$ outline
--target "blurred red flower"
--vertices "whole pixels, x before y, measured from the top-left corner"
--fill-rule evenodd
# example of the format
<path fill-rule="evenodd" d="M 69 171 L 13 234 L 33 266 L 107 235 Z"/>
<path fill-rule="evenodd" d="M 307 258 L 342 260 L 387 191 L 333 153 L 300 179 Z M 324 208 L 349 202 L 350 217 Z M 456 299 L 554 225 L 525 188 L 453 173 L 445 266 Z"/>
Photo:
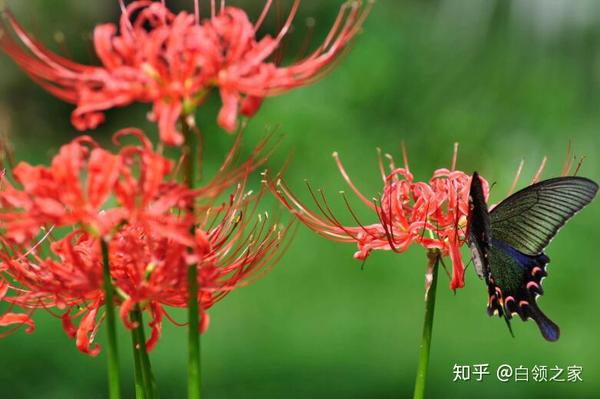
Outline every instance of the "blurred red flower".
<path fill-rule="evenodd" d="M 342 242 L 355 242 L 359 248 L 353 257 L 363 260 L 369 256 L 372 250 L 391 250 L 398 253 L 404 252 L 414 243 L 429 249 L 438 249 L 443 256 L 449 256 L 453 266 L 450 288 L 454 289 L 464 287 L 464 266 L 460 253 L 460 247 L 465 243 L 467 219 L 469 208 L 468 198 L 471 177 L 463 172 L 455 170 L 456 151 L 451 169 L 442 168 L 434 171 L 433 176 L 428 182 L 415 181 L 404 152 L 404 167 L 400 168 L 396 167 L 392 158 L 388 154 L 390 173 L 385 173 L 381 154 L 379 154 L 379 166 L 383 183 L 383 190 L 380 197 L 370 200 L 360 192 L 349 177 L 336 152 L 334 157 L 342 175 L 354 193 L 377 216 L 377 222 L 372 224 L 362 224 L 343 192 L 342 197 L 356 225 L 348 226 L 342 223 L 334 214 L 322 191 L 317 194 L 309 187 L 310 192 L 320 213 L 310 210 L 288 187 L 281 179 L 269 182 L 271 190 L 284 205 L 303 223 L 317 233 L 329 239 Z M 486 197 L 489 190 L 487 183 L 484 179 Z"/>
<path fill-rule="evenodd" d="M 153 230 L 148 231 L 137 225 L 123 225 L 109 241 L 109 255 L 111 275 L 116 294 L 114 305 L 119 306 L 122 320 L 127 327 L 134 328 L 129 316 L 135 305 L 151 314 L 150 326 L 151 334 L 147 341 L 148 351 L 155 346 L 160 336 L 165 307 L 187 307 L 187 279 L 188 267 L 198 267 L 198 279 L 200 290 L 198 295 L 202 332 L 208 327 L 209 321 L 206 311 L 229 292 L 246 284 L 266 272 L 283 255 L 282 244 L 288 229 L 255 214 L 256 196 L 247 196 L 240 186 L 228 202 L 214 209 L 213 216 L 205 217 L 196 228 L 195 234 L 189 233 L 193 246 L 186 246 Z M 94 338 L 103 318 L 104 296 L 100 239 L 78 229 L 50 245 L 50 255 L 43 256 L 37 248 L 29 250 L 4 241 L 4 246 L 16 255 L 12 257 L 2 254 L 4 269 L 11 277 L 14 294 L 3 298 L 6 302 L 27 309 L 46 309 L 52 312 L 60 311 L 64 329 L 76 342 L 77 346 L 82 352 L 94 355 L 99 353 L 100 347 L 94 344 Z M 0 325 L 34 323 L 26 316 L 11 313 L 0 317 Z M 77 326 L 74 319 L 80 319 Z"/>
<path fill-rule="evenodd" d="M 123 322 L 131 329 L 130 313 L 136 305 L 151 314 L 149 350 L 155 345 L 160 334 L 165 307 L 187 307 L 189 267 L 198 267 L 199 303 L 203 331 L 209 324 L 205 311 L 229 292 L 257 278 L 278 260 L 288 229 L 256 211 L 263 191 L 255 195 L 244 188 L 249 173 L 264 162 L 270 151 L 266 148 L 268 140 L 261 142 L 247 161 L 237 166 L 238 139 L 214 178 L 202 188 L 192 190 L 176 182 L 177 177 L 166 158 L 154 150 L 146 137 L 139 131 L 132 129 L 115 134 L 117 144 L 127 134 L 137 139 L 139 144 L 122 145 L 116 155 L 103 149 L 86 136 L 62 147 L 49 168 L 22 163 L 14 169 L 15 185 L 5 175 L 0 193 L 0 229 L 2 233 L 0 257 L 0 299 L 12 306 L 24 309 L 25 313 L 9 312 L 0 317 L 0 326 L 28 324 L 32 330 L 33 322 L 28 316 L 34 309 L 46 309 L 62 318 L 64 330 L 76 340 L 78 349 L 95 356 L 100 348 L 93 343 L 96 332 L 103 319 L 104 293 L 102 241 L 107 244 L 111 278 L 115 293 L 114 306 L 119 306 Z M 218 200 L 225 191 L 231 191 L 232 182 L 238 182 L 226 201 Z"/>
<path fill-rule="evenodd" d="M 277 95 L 294 88 L 310 84 L 324 75 L 362 26 L 370 7 L 362 7 L 361 1 L 350 1 L 344 4 L 327 37 L 314 52 L 288 66 L 280 66 L 273 57 L 282 46 L 282 41 L 290 29 L 299 5 L 299 0 L 294 1 L 288 17 L 277 35 L 259 38 L 258 32 L 272 4 L 272 0 L 266 0 L 264 9 L 256 22 L 252 24 L 244 10 L 223 4 L 217 11 L 213 0 L 210 18 L 201 19 L 198 11 L 195 16 L 185 12 L 174 14 L 162 2 L 148 1 L 135 1 L 123 9 L 119 29 L 113 24 L 98 25 L 94 33 L 94 46 L 103 66 L 89 66 L 76 63 L 49 51 L 20 25 L 8 10 L 3 11 L 5 21 L 0 26 L 0 47 L 39 84 L 53 95 L 76 105 L 72 118 L 73 125 L 79 130 L 94 129 L 105 120 L 104 111 L 136 102 L 153 103 L 150 119 L 158 123 L 162 141 L 170 145 L 181 145 L 184 139 L 177 127 L 177 121 L 183 116 L 191 116 L 197 106 L 203 103 L 213 87 L 219 90 L 223 104 L 218 117 L 218 124 L 228 132 L 235 131 L 239 112 L 250 117 L 257 112 L 264 97 Z"/>

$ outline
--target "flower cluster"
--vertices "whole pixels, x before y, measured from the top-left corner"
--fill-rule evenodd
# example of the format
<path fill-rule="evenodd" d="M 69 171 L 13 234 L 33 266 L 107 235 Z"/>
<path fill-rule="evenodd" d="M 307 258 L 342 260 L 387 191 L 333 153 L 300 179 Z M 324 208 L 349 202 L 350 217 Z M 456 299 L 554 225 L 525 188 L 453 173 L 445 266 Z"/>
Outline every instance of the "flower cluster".
<path fill-rule="evenodd" d="M 326 38 L 315 51 L 290 65 L 280 66 L 274 57 L 291 27 L 299 5 L 299 0 L 294 1 L 287 19 L 276 36 L 259 37 L 258 32 L 272 4 L 272 0 L 267 0 L 258 20 L 252 24 L 244 10 L 221 3 L 221 7 L 217 10 L 213 0 L 210 18 L 201 19 L 198 10 L 195 15 L 185 12 L 174 14 L 161 2 L 144 0 L 133 2 L 123 9 L 119 28 L 113 24 L 100 25 L 94 31 L 94 46 L 103 66 L 90 66 L 78 64 L 47 50 L 20 25 L 8 10 L 3 11 L 5 21 L 0 26 L 0 49 L 7 53 L 40 85 L 58 98 L 77 105 L 71 117 L 73 125 L 80 130 L 93 129 L 105 120 L 104 111 L 136 102 L 153 103 L 150 119 L 158 124 L 162 141 L 170 145 L 182 145 L 183 137 L 177 127 L 177 121 L 183 116 L 190 116 L 198 105 L 202 104 L 212 89 L 218 89 L 223 103 L 218 119 L 219 126 L 230 132 L 236 129 L 239 112 L 250 117 L 257 112 L 264 98 L 312 83 L 324 74 L 360 29 L 370 7 L 363 7 L 360 1 L 351 1 L 343 5 L 337 18 Z"/>
<path fill-rule="evenodd" d="M 379 166 L 383 183 L 383 189 L 380 197 L 370 200 L 353 184 L 336 152 L 334 155 L 338 168 L 351 189 L 364 204 L 374 212 L 378 222 L 371 224 L 362 224 L 343 193 L 343 198 L 356 224 L 352 226 L 345 225 L 336 217 L 322 192 L 318 195 L 308 186 L 312 196 L 316 203 L 320 213 L 315 212 L 306 207 L 281 179 L 270 181 L 271 190 L 285 206 L 293 212 L 301 222 L 322 236 L 335 241 L 356 243 L 359 248 L 353 257 L 363 260 L 369 256 L 372 250 L 391 250 L 395 252 L 404 252 L 413 244 L 418 244 L 430 250 L 439 250 L 442 256 L 449 256 L 454 267 L 450 284 L 451 289 L 464 287 L 464 267 L 459 248 L 465 243 L 467 219 L 469 208 L 468 200 L 471 177 L 463 172 L 455 170 L 456 149 L 451 169 L 442 168 L 434 171 L 432 178 L 427 182 L 415 181 L 404 152 L 404 167 L 398 168 L 390 155 L 390 171 L 386 174 L 381 155 L 379 153 Z M 489 190 L 487 182 L 483 181 L 486 197 Z"/>
<path fill-rule="evenodd" d="M 1 293 L 4 301 L 27 311 L 22 314 L 12 312 L 0 317 L 0 325 L 23 323 L 33 326 L 29 314 L 35 309 L 47 309 L 61 318 L 66 332 L 74 339 L 82 352 L 96 355 L 100 348 L 92 342 L 103 317 L 101 308 L 106 305 L 102 265 L 108 261 L 111 280 L 115 292 L 114 305 L 119 306 L 122 320 L 130 329 L 136 326 L 130 319 L 130 313 L 136 306 L 151 313 L 149 350 L 155 345 L 160 334 L 165 307 L 186 307 L 188 302 L 188 269 L 196 266 L 200 290 L 198 296 L 202 331 L 209 325 L 206 310 L 232 290 L 248 282 L 277 261 L 287 229 L 257 211 L 257 202 L 263 194 L 254 195 L 246 191 L 244 182 L 248 173 L 264 161 L 265 143 L 261 144 L 249 160 L 236 168 L 231 153 L 215 179 L 202 188 L 192 189 L 177 182 L 172 163 L 154 150 L 146 137 L 139 131 L 131 129 L 114 135 L 117 143 L 127 135 L 137 138 L 139 144 L 122 145 L 117 154 L 103 149 L 89 137 L 81 137 L 62 147 L 49 168 L 20 163 L 14 170 L 14 184 L 5 176 L 0 194 L 0 226 L 2 233 L 1 269 L 4 273 Z M 240 181 L 222 204 L 218 199 L 231 185 L 232 180 Z"/>

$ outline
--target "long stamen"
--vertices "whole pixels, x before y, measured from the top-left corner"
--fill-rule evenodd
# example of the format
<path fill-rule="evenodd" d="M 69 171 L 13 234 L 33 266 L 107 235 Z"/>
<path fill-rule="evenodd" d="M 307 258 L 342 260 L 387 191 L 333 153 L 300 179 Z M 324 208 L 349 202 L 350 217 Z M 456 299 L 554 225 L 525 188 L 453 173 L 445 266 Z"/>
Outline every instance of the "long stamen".
<path fill-rule="evenodd" d="M 578 163 L 576 168 L 573 174 L 573 176 L 577 176 L 578 173 L 581 167 L 585 157 L 583 156 L 581 156 Z"/>
<path fill-rule="evenodd" d="M 401 144 L 402 154 L 405 170 L 408 171 L 410 170 L 409 167 L 407 153 L 406 145 L 404 141 L 403 140 Z"/>
<path fill-rule="evenodd" d="M 347 197 L 343 191 L 340 192 L 340 193 L 343 199 L 348 210 L 352 216 L 355 221 L 364 232 L 370 236 L 375 239 L 379 238 L 366 229 L 359 219 L 355 212 L 353 210 Z"/>
<path fill-rule="evenodd" d="M 531 183 L 532 184 L 533 184 L 537 183 L 540 179 L 542 173 L 545 167 L 546 161 L 547 161 L 547 157 L 545 155 Z"/>
<path fill-rule="evenodd" d="M 278 42 L 282 40 L 283 38 L 288 32 L 296 15 L 299 8 L 300 0 L 295 0 L 293 4 L 287 19 L 285 23 L 277 36 L 276 41 Z"/>
<path fill-rule="evenodd" d="M 507 195 L 511 195 L 514 191 L 518 182 L 520 176 L 523 168 L 524 166 L 524 160 L 521 160 L 518 167 L 514 178 L 508 193 Z"/>
<path fill-rule="evenodd" d="M 338 153 L 334 152 L 332 155 L 334 158 L 339 170 L 342 175 L 344 179 L 353 191 L 367 206 L 371 207 L 372 205 L 353 183 L 342 164 Z"/>
<path fill-rule="evenodd" d="M 126 6 L 124 2 L 124 0 L 117 0 L 119 1 L 119 5 L 121 9 L 122 14 L 126 17 L 128 28 L 131 30 L 133 30 L 133 26 L 130 20 L 128 11 Z"/>
<path fill-rule="evenodd" d="M 570 141 L 569 141 L 562 170 L 561 171 L 561 176 L 567 176 L 572 165 L 572 160 L 571 155 L 572 145 Z"/>
<path fill-rule="evenodd" d="M 385 173 L 385 169 L 383 163 L 381 147 L 380 149 L 378 146 L 377 150 L 378 162 L 379 169 L 382 177 L 383 182 L 385 183 L 387 177 Z"/>
<path fill-rule="evenodd" d="M 263 9 L 258 19 L 255 24 L 254 28 L 255 32 L 260 28 L 265 19 L 272 4 L 272 0 L 267 0 Z"/>
<path fill-rule="evenodd" d="M 393 156 L 390 154 L 387 153 L 383 155 L 388 159 L 389 163 L 388 167 L 390 168 L 390 172 L 393 172 L 397 169 L 395 163 Z M 394 179 L 397 180 L 397 179 L 398 178 Z M 387 178 L 386 179 L 387 181 Z"/>
<path fill-rule="evenodd" d="M 454 144 L 454 148 L 452 162 L 451 167 L 451 171 L 455 171 L 456 167 L 458 153 L 459 143 L 457 142 L 455 143 Z"/>

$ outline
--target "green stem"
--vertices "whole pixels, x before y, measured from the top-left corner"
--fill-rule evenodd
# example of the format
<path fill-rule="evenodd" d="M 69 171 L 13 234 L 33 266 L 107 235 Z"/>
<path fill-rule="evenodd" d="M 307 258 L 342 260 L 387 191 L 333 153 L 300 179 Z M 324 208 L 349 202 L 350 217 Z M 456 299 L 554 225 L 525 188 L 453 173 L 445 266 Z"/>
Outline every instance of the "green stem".
<path fill-rule="evenodd" d="M 428 255 L 429 260 L 427 276 L 427 284 L 425 298 L 425 318 L 423 326 L 422 338 L 419 353 L 419 361 L 417 371 L 414 394 L 413 399 L 423 399 L 425 391 L 428 366 L 429 362 L 431 343 L 433 323 L 436 296 L 437 278 L 438 270 L 440 259 L 440 255 L 439 251 L 431 251 Z"/>
<path fill-rule="evenodd" d="M 200 366 L 200 343 L 199 324 L 198 293 L 197 268 L 194 266 L 188 268 L 188 310 L 189 314 L 188 347 L 188 399 L 200 399 L 201 395 Z"/>
<path fill-rule="evenodd" d="M 143 315 L 139 305 L 136 305 L 134 309 L 131 313 L 131 320 L 138 326 L 133 330 L 134 338 L 134 345 L 135 354 L 138 358 L 141 374 L 141 382 L 147 399 L 157 399 L 159 396 L 156 382 L 152 370 L 146 346 L 146 342 L 143 319 Z M 136 384 L 137 382 L 137 375 L 136 377 Z"/>
<path fill-rule="evenodd" d="M 131 332 L 133 354 L 134 358 L 135 374 L 135 387 L 136 399 L 147 399 L 143 380 L 143 374 L 140 356 L 139 351 L 138 339 L 137 338 L 138 332 L 134 328 Z"/>
<path fill-rule="evenodd" d="M 109 251 L 107 242 L 102 239 L 101 244 L 103 263 L 103 280 L 105 300 L 106 316 L 106 323 L 108 343 L 108 372 L 109 394 L 109 399 L 120 399 L 120 377 L 118 352 L 117 348 L 116 327 L 114 305 L 113 297 L 114 293 L 110 271 L 109 258 Z"/>
<path fill-rule="evenodd" d="M 200 358 L 200 338 L 199 327 L 200 323 L 199 316 L 198 294 L 199 290 L 196 265 L 193 265 L 188 268 L 188 360 L 188 399 L 201 399 Z M 184 148 L 185 162 L 183 166 L 183 178 L 184 182 L 188 187 L 193 188 L 196 182 L 196 172 L 198 156 L 198 141 L 195 133 L 183 117 L 181 120 L 182 128 L 185 138 Z M 187 211 L 194 216 L 195 208 L 193 203 Z M 194 233 L 194 227 L 192 227 L 192 233 Z"/>

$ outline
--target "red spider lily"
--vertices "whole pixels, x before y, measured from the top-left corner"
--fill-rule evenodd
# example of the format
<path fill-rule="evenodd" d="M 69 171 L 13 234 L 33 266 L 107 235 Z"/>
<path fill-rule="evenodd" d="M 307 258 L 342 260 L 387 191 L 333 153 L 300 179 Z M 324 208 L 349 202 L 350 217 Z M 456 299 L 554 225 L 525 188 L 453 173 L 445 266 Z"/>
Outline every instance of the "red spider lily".
<path fill-rule="evenodd" d="M 123 9 L 119 29 L 113 24 L 98 25 L 94 33 L 94 46 L 102 66 L 81 65 L 51 52 L 22 28 L 9 11 L 4 10 L 5 20 L 0 27 L 0 47 L 37 82 L 50 93 L 77 106 L 72 115 L 72 123 L 79 130 L 94 129 L 104 121 L 104 111 L 136 102 L 153 103 L 153 110 L 149 117 L 158 123 L 161 139 L 168 145 L 181 145 L 184 138 L 177 128 L 177 121 L 183 116 L 192 115 L 196 106 L 201 105 L 213 87 L 219 89 L 223 105 L 217 121 L 229 133 L 236 129 L 239 112 L 250 117 L 257 112 L 264 98 L 312 83 L 323 76 L 361 28 L 370 7 L 362 7 L 360 1 L 351 1 L 343 5 L 338 16 L 325 40 L 313 53 L 288 66 L 281 67 L 273 57 L 282 46 L 282 41 L 291 27 L 299 5 L 299 0 L 295 0 L 286 21 L 277 35 L 258 38 L 258 32 L 272 4 L 272 0 L 266 0 L 265 6 L 258 20 L 252 24 L 244 11 L 221 2 L 221 6 L 217 11 L 213 0 L 211 16 L 201 20 L 196 0 L 196 15 L 185 13 L 174 14 L 162 2 L 146 1 L 135 1 Z"/>
<path fill-rule="evenodd" d="M 414 243 L 429 249 L 438 249 L 443 256 L 449 256 L 454 267 L 450 284 L 451 289 L 464 287 L 464 266 L 460 253 L 460 248 L 465 242 L 467 217 L 469 209 L 468 197 L 471 177 L 463 172 L 455 170 L 456 148 L 451 169 L 437 169 L 428 183 L 415 181 L 404 152 L 404 167 L 398 169 L 390 155 L 390 172 L 386 174 L 380 153 L 379 166 L 384 185 L 382 194 L 379 199 L 368 200 L 357 188 L 349 177 L 338 156 L 334 154 L 338 168 L 351 189 L 364 204 L 375 213 L 377 219 L 376 223 L 366 225 L 361 223 L 342 192 L 344 200 L 356 225 L 347 227 L 334 215 L 322 191 L 319 190 L 319 196 L 309 187 L 310 192 L 320 213 L 310 210 L 295 196 L 281 179 L 269 182 L 272 191 L 283 204 L 296 215 L 299 220 L 313 230 L 326 238 L 341 242 L 355 242 L 358 246 L 358 251 L 354 254 L 355 258 L 365 260 L 373 250 L 391 250 L 398 253 L 404 252 Z M 489 189 L 484 181 L 486 197 Z"/>
<path fill-rule="evenodd" d="M 62 147 L 49 166 L 33 166 L 21 161 L 12 172 L 15 183 L 7 176 L 1 176 L 2 189 L 0 193 L 0 226 L 6 237 L 19 243 L 27 242 L 39 234 L 42 228 L 69 226 L 78 226 L 95 235 L 106 236 L 122 222 L 142 226 L 148 230 L 154 230 L 171 238 L 178 239 L 185 245 L 192 245 L 192 240 L 186 236 L 193 220 L 179 210 L 186 210 L 194 197 L 212 201 L 232 185 L 241 180 L 267 160 L 272 151 L 268 146 L 270 138 L 260 141 L 249 160 L 238 165 L 237 158 L 242 135 L 238 137 L 217 174 L 207 184 L 193 192 L 185 186 L 176 182 L 176 171 L 170 161 L 152 148 L 152 144 L 139 130 L 128 129 L 115 133 L 114 140 L 117 145 L 125 135 L 139 139 L 140 145 L 122 145 L 118 153 L 112 153 L 102 148 L 88 136 L 83 136 Z"/>
<path fill-rule="evenodd" d="M 117 295 L 115 299 L 125 326 L 135 328 L 128 316 L 136 304 L 151 314 L 152 318 L 149 324 L 152 332 L 147 343 L 148 351 L 154 347 L 160 335 L 165 307 L 187 307 L 187 273 L 190 266 L 198 267 L 199 297 L 202 332 L 208 327 L 208 315 L 204 312 L 232 290 L 247 284 L 267 271 L 283 253 L 282 243 L 288 230 L 268 221 L 268 217 L 256 214 L 257 201 L 262 195 L 255 196 L 243 192 L 243 186 L 239 186 L 227 202 L 198 215 L 195 233 L 188 229 L 188 241 L 192 241 L 192 246 L 182 245 L 182 241 L 169 238 L 152 227 L 148 230 L 140 225 L 121 225 L 109 241 L 109 260 L 112 279 Z M 42 256 L 37 245 L 29 250 L 4 241 L 5 250 L 2 255 L 4 269 L 10 273 L 15 294 L 3 298 L 6 302 L 28 309 L 62 309 L 61 317 L 65 331 L 75 340 L 80 351 L 94 356 L 99 353 L 100 347 L 92 342 L 103 319 L 104 298 L 100 239 L 78 229 L 50 245 L 51 256 Z M 22 315 L 9 314 L 0 318 L 0 325 L 12 323 L 30 323 L 30 319 Z M 73 321 L 79 317 L 78 327 Z M 7 253 L 16 254 L 12 258 Z"/>
<path fill-rule="evenodd" d="M 105 302 L 101 241 L 108 243 L 110 271 L 117 294 L 113 305 L 120 306 L 123 320 L 130 328 L 129 314 L 133 306 L 138 305 L 152 314 L 149 348 L 154 346 L 159 336 L 165 306 L 182 307 L 187 305 L 187 273 L 190 266 L 198 266 L 200 313 L 204 312 L 228 292 L 244 284 L 277 260 L 285 229 L 270 225 L 261 215 L 259 222 L 251 223 L 260 197 L 244 193 L 244 185 L 239 185 L 227 203 L 216 206 L 216 199 L 236 181 L 245 181 L 249 173 L 266 161 L 272 150 L 266 148 L 270 139 L 262 140 L 248 160 L 238 165 L 239 136 L 214 178 L 202 188 L 192 190 L 176 182 L 177 174 L 169 161 L 153 149 L 150 142 L 140 131 L 129 129 L 115 134 L 114 141 L 118 144 L 127 134 L 138 140 L 139 144 L 124 145 L 114 154 L 101 148 L 88 137 L 79 138 L 61 148 L 50 167 L 32 166 L 21 162 L 14 170 L 14 184 L 5 175 L 0 193 L 0 227 L 3 231 L 0 270 L 4 279 L 0 285 L 0 299 L 30 313 L 35 309 L 59 309 L 65 331 L 75 339 L 80 350 L 95 356 L 100 349 L 92 343 L 102 319 Z M 33 325 L 28 315 L 9 312 L 0 318 L 0 325 L 19 324 Z M 53 238 L 61 227 L 70 228 L 70 232 L 60 239 Z M 208 316 L 203 316 L 202 330 L 208 326 Z M 189 214 L 188 209 L 196 209 L 196 214 Z"/>
<path fill-rule="evenodd" d="M 5 175 L 2 180 L 0 224 L 7 237 L 20 243 L 30 240 L 44 227 L 80 226 L 93 234 L 102 236 L 110 234 L 111 230 L 124 221 L 143 224 L 172 237 L 181 237 L 180 232 L 189 228 L 190 221 L 171 212 L 175 207 L 184 209 L 191 196 L 189 190 L 182 185 L 175 183 L 170 176 L 172 163 L 153 150 L 149 140 L 139 131 L 130 129 L 114 135 L 116 143 L 125 134 L 133 135 L 141 140 L 141 146 L 123 146 L 118 154 L 113 154 L 101 148 L 89 137 L 83 136 L 62 147 L 51 163 L 50 167 L 32 165 L 22 162 L 15 167 L 12 173 L 17 184 L 13 185 Z"/>

